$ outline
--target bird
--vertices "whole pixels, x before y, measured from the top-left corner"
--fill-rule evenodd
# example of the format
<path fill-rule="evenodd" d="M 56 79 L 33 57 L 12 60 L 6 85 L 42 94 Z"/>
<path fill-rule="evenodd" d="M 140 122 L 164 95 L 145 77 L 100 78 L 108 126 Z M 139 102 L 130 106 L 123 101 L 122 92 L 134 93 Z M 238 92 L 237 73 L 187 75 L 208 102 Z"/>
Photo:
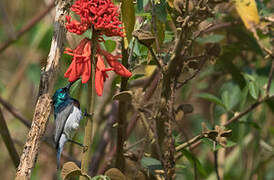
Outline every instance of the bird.
<path fill-rule="evenodd" d="M 60 162 L 61 154 L 63 150 L 65 143 L 68 141 L 75 142 L 71 140 L 71 139 L 75 133 L 79 126 L 80 121 L 82 118 L 82 112 L 80 108 L 80 104 L 78 100 L 75 99 L 70 96 L 70 87 L 74 84 L 70 82 L 66 87 L 58 89 L 54 94 L 52 98 L 53 102 L 53 106 L 55 123 L 55 128 L 54 141 L 56 146 L 57 154 L 57 169 L 61 168 L 60 167 Z M 78 145 L 80 143 L 74 142 Z"/>

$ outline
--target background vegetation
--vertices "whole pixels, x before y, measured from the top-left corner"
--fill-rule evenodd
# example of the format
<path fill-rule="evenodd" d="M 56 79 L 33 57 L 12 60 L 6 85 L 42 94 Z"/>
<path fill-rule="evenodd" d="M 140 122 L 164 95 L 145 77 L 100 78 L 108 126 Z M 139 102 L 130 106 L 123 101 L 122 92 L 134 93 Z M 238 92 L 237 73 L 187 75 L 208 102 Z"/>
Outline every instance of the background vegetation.
<path fill-rule="evenodd" d="M 127 81 L 127 91 L 119 95 L 122 79 L 111 72 L 106 83 L 103 96 L 95 99 L 92 156 L 88 175 L 93 176 L 106 173 L 112 178 L 114 173 L 121 180 L 125 175 L 127 179 L 241 179 L 274 179 L 274 127 L 273 114 L 274 108 L 272 75 L 274 66 L 273 60 L 273 31 L 274 25 L 273 0 L 239 0 L 235 1 L 191 0 L 139 0 L 133 1 L 115 2 L 121 6 L 122 20 L 125 26 L 127 41 L 122 41 L 118 38 L 106 38 L 104 49 L 115 54 L 120 53 L 123 48 L 128 56 L 129 69 L 133 72 L 133 76 Z M 41 69 L 45 66 L 52 38 L 54 13 L 52 2 L 47 0 L 42 1 L 28 0 L 30 1 L 4 0 L 0 3 L 0 122 L 2 139 L 0 143 L 0 176 L 4 179 L 14 179 L 19 158 L 22 153 L 33 115 L 38 93 Z M 37 162 L 30 179 L 56 179 L 56 153 L 52 144 L 53 118 L 51 118 L 40 148 Z M 72 96 L 79 99 L 82 109 L 85 109 L 89 101 L 87 85 L 79 82 L 71 90 Z M 68 82 L 63 76 L 72 59 L 67 55 L 63 55 L 60 61 L 58 76 L 54 85 L 55 89 L 65 86 Z M 67 143 L 62 162 L 72 161 L 79 165 L 82 148 L 76 145 Z M 120 148 L 117 140 L 117 121 L 122 115 L 126 121 L 122 132 L 126 142 Z M 75 47 L 80 39 L 67 32 L 65 47 Z M 83 142 L 86 119 L 84 119 L 74 139 L 79 142 Z M 122 102 L 126 104 L 122 110 L 117 105 Z M 119 168 L 124 175 L 118 173 L 113 167 Z M 73 171 L 78 169 L 72 165 L 67 164 Z M 11 139 L 7 134 L 8 129 Z"/>

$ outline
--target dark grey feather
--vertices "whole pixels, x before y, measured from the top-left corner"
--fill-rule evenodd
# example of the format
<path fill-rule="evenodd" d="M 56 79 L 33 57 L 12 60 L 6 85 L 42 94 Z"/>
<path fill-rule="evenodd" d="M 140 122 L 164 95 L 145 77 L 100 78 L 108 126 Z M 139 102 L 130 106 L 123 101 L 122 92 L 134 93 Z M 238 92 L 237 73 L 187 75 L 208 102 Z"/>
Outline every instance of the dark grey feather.
<path fill-rule="evenodd" d="M 58 148 L 58 144 L 63 131 L 64 127 L 69 116 L 73 111 L 73 105 L 72 103 L 68 105 L 61 111 L 61 112 L 56 115 L 55 124 L 55 133 L 54 140 L 56 144 L 56 148 Z"/>

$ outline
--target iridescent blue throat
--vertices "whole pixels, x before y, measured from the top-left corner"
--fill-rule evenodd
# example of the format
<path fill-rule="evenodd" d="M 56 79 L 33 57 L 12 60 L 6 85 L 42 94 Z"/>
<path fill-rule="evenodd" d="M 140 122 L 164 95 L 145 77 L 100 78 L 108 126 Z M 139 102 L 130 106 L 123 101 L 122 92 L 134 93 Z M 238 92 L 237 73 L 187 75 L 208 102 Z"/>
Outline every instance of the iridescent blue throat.
<path fill-rule="evenodd" d="M 54 111 L 54 115 L 56 118 L 56 114 L 61 112 L 68 104 L 73 103 L 73 99 L 69 96 L 68 92 L 62 88 L 63 89 L 58 89 L 55 93 L 52 98 L 53 99 Z"/>

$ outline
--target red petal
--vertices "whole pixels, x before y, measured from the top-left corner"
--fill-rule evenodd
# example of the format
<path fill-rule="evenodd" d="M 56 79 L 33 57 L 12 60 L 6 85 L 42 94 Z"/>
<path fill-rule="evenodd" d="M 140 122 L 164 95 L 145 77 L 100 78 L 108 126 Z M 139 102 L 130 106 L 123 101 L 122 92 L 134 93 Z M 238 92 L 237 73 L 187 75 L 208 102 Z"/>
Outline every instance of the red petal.
<path fill-rule="evenodd" d="M 128 77 L 127 78 L 133 75 L 132 74 L 132 73 L 125 68 L 122 64 L 117 61 L 108 61 L 109 65 L 113 68 L 114 68 L 114 72 L 115 72 L 120 75 L 124 77 Z"/>
<path fill-rule="evenodd" d="M 84 67 L 84 71 L 82 75 L 82 83 L 87 83 L 90 77 L 91 73 L 91 64 L 90 60 L 88 61 L 87 62 L 83 64 Z"/>
<path fill-rule="evenodd" d="M 96 67 L 95 80 L 95 88 L 98 96 L 102 96 L 104 85 L 104 78 L 103 74 L 101 70 L 104 69 L 105 66 L 103 60 L 101 56 L 98 56 Z"/>
<path fill-rule="evenodd" d="M 124 77 L 128 77 L 132 76 L 132 73 L 125 68 L 117 59 L 122 57 L 121 55 L 115 56 L 114 56 L 108 52 L 101 49 L 99 49 L 100 51 L 105 57 L 111 67 L 115 69 L 113 70 L 118 74 Z"/>
<path fill-rule="evenodd" d="M 69 78 L 70 74 L 72 70 L 72 66 L 71 64 L 65 73 L 64 76 L 65 78 Z"/>
<path fill-rule="evenodd" d="M 79 77 L 78 75 L 77 77 L 76 65 L 75 61 L 72 61 L 72 65 L 71 63 L 72 67 L 72 70 L 69 77 L 69 81 L 72 82 L 76 81 Z"/>

